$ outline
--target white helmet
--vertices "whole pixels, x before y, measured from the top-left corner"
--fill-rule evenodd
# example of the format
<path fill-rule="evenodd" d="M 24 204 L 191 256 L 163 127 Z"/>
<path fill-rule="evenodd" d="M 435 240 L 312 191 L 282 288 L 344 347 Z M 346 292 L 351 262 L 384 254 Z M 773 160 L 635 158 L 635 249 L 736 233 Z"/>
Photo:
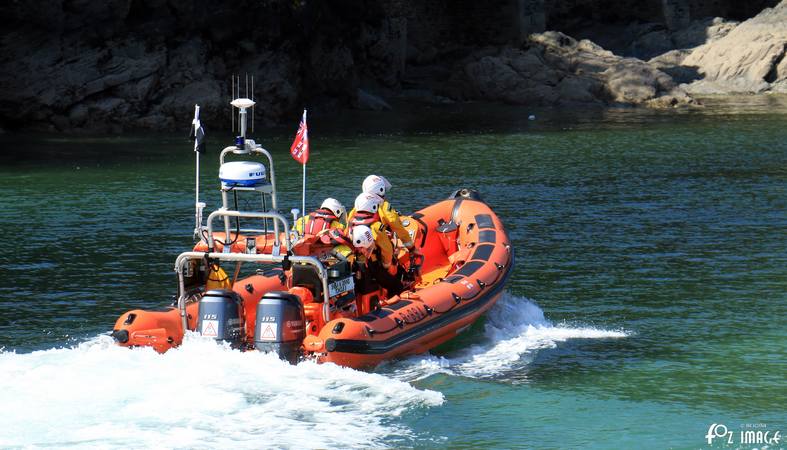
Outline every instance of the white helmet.
<path fill-rule="evenodd" d="M 321 208 L 325 208 L 330 210 L 339 218 L 340 218 L 346 215 L 346 210 L 344 206 L 337 200 L 333 198 L 327 198 L 321 203 Z"/>
<path fill-rule="evenodd" d="M 372 231 L 368 226 L 364 225 L 359 225 L 352 228 L 352 242 L 354 247 L 358 248 L 367 249 L 371 247 L 374 242 Z"/>
<path fill-rule="evenodd" d="M 370 175 L 365 178 L 362 184 L 362 191 L 365 193 L 370 193 L 378 195 L 381 197 L 384 197 L 386 193 L 391 187 L 391 185 L 385 177 L 374 175 Z"/>
<path fill-rule="evenodd" d="M 356 211 L 362 211 L 376 213 L 380 205 L 383 201 L 378 195 L 367 193 L 362 193 L 355 198 L 354 207 Z"/>

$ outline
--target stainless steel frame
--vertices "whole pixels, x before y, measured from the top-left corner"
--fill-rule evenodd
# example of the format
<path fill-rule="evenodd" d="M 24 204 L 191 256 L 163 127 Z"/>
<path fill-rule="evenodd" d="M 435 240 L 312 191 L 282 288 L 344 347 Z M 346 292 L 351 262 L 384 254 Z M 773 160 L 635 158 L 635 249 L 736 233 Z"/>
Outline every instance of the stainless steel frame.
<path fill-rule="evenodd" d="M 270 153 L 259 145 L 255 143 L 255 148 L 239 148 L 236 146 L 229 146 L 224 148 L 220 154 L 220 165 L 224 164 L 226 155 L 231 153 L 240 155 L 251 154 L 265 155 L 269 163 L 270 185 L 270 191 L 272 207 L 273 212 L 278 211 L 278 205 L 276 183 L 274 164 L 273 159 Z M 229 200 L 227 195 L 230 190 L 257 190 L 264 196 L 267 190 L 248 188 L 234 187 L 229 189 L 222 188 L 221 191 L 223 208 L 230 211 Z M 230 228 L 230 224 L 229 217 L 225 216 L 224 224 L 225 228 L 225 242 L 229 242 Z M 278 227 L 278 223 L 274 220 L 274 233 L 278 236 L 279 232 Z M 250 230 L 243 230 L 248 232 Z"/>
<path fill-rule="evenodd" d="M 225 163 L 225 156 L 229 153 L 240 154 L 255 153 L 263 155 L 267 157 L 269 164 L 270 180 L 272 188 L 271 196 L 272 198 L 272 206 L 275 211 L 278 207 L 277 199 L 276 180 L 273 160 L 271 155 L 268 151 L 257 144 L 258 146 L 250 151 L 246 149 L 239 149 L 235 146 L 228 146 L 223 149 L 220 155 L 220 165 Z"/>
<path fill-rule="evenodd" d="M 246 212 L 231 210 L 218 210 L 211 212 L 207 219 L 208 245 L 209 252 L 213 252 L 214 246 L 213 231 L 213 227 L 212 223 L 215 218 L 222 216 L 226 218 L 231 217 L 239 217 L 263 219 L 274 219 L 274 243 L 277 247 L 281 245 L 279 237 L 278 227 L 278 223 L 281 222 L 285 230 L 289 230 L 289 226 L 286 218 L 280 214 L 273 212 Z M 291 251 L 291 242 L 289 233 L 285 233 L 285 238 L 286 250 Z M 225 237 L 229 240 L 229 234 Z"/>
<path fill-rule="evenodd" d="M 198 252 L 183 252 L 176 258 L 175 268 L 178 278 L 178 306 L 180 313 L 182 325 L 184 332 L 188 329 L 186 309 L 186 299 L 184 269 L 186 263 L 190 260 L 197 260 L 205 258 L 213 259 L 221 261 L 242 262 L 281 263 L 287 256 L 263 254 L 221 253 L 212 252 L 208 253 Z M 328 277 L 327 271 L 323 265 L 317 258 L 309 256 L 289 256 L 288 258 L 292 263 L 313 265 L 317 270 L 322 284 L 323 296 L 323 314 L 326 322 L 329 318 L 330 309 L 329 302 Z"/>

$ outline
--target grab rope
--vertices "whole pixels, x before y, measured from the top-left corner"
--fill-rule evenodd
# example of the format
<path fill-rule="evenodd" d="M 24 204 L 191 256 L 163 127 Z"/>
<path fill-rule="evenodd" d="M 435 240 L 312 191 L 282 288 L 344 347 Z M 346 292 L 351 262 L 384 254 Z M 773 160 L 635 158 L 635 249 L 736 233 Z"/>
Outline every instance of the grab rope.
<path fill-rule="evenodd" d="M 435 310 L 433 311 L 437 314 L 444 314 L 452 310 L 462 302 L 473 300 L 481 294 L 486 286 L 496 284 L 499 280 L 501 278 L 503 269 L 507 266 L 510 261 L 510 257 L 508 262 L 502 265 L 496 262 L 495 261 L 495 266 L 498 270 L 497 274 L 495 278 L 492 282 L 485 282 L 479 279 L 476 279 L 476 283 L 479 285 L 479 289 L 476 293 L 469 297 L 465 298 L 453 293 L 452 292 L 452 296 L 455 302 L 452 306 L 443 311 Z"/>

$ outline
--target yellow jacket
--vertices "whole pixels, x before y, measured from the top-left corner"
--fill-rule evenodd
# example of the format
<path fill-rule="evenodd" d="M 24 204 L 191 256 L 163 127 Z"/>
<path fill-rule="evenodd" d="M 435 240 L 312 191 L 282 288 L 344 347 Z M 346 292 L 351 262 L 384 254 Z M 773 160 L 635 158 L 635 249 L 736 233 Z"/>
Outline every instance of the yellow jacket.
<path fill-rule="evenodd" d="M 402 242 L 405 247 L 410 248 L 414 245 L 408 232 L 402 224 L 400 218 L 399 214 L 390 204 L 387 200 L 384 200 L 378 209 L 378 213 L 383 226 L 391 230 Z M 357 211 L 353 208 L 347 216 L 347 223 L 349 224 Z"/>
<path fill-rule="evenodd" d="M 378 250 L 381 264 L 385 268 L 390 267 L 393 257 L 393 245 L 385 230 L 384 225 L 380 222 L 374 222 L 373 224 L 369 225 L 375 242 L 376 250 L 371 254 L 370 258 L 373 262 L 378 260 Z M 365 260 L 362 256 L 358 258 L 358 262 L 365 263 Z"/>

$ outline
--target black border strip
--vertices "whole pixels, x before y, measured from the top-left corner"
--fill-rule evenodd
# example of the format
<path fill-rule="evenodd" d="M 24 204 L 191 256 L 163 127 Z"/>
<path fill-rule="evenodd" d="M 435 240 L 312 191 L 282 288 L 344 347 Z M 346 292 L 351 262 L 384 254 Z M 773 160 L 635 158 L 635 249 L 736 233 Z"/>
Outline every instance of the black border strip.
<path fill-rule="evenodd" d="M 383 307 L 385 308 L 393 310 L 397 310 L 403 307 L 410 305 L 412 302 L 407 300 L 401 299 L 393 304 L 389 304 Z"/>
<path fill-rule="evenodd" d="M 459 275 L 468 277 L 470 276 L 487 264 L 481 261 L 471 261 L 466 263 L 457 270 L 451 274 L 454 275 Z"/>
<path fill-rule="evenodd" d="M 458 276 L 452 275 L 442 280 L 443 282 L 452 283 L 452 284 L 464 278 L 464 277 L 460 275 Z"/>
<path fill-rule="evenodd" d="M 375 320 L 387 317 L 389 315 L 393 314 L 393 311 L 389 309 L 382 308 L 376 309 L 362 316 L 356 317 L 350 320 L 370 323 L 375 321 Z"/>
<path fill-rule="evenodd" d="M 475 250 L 470 260 L 480 260 L 487 261 L 490 257 L 496 245 L 490 244 L 480 245 L 476 246 Z"/>
<path fill-rule="evenodd" d="M 489 228 L 495 229 L 496 228 L 492 219 L 491 215 L 487 214 L 479 214 L 474 216 L 476 223 L 480 229 Z"/>
<path fill-rule="evenodd" d="M 349 339 L 327 339 L 334 342 L 330 344 L 333 348 L 332 352 L 337 352 L 361 354 L 383 354 L 392 351 L 397 347 L 422 337 L 437 330 L 447 324 L 467 316 L 478 310 L 503 290 L 505 284 L 513 269 L 514 258 L 512 254 L 507 265 L 507 271 L 497 285 L 472 302 L 463 307 L 452 310 L 420 326 L 416 326 L 409 330 L 384 341 L 373 341 Z"/>
<path fill-rule="evenodd" d="M 479 239 L 479 243 L 495 243 L 496 241 L 496 231 L 494 230 L 481 230 L 483 231 L 479 231 L 478 237 Z"/>

